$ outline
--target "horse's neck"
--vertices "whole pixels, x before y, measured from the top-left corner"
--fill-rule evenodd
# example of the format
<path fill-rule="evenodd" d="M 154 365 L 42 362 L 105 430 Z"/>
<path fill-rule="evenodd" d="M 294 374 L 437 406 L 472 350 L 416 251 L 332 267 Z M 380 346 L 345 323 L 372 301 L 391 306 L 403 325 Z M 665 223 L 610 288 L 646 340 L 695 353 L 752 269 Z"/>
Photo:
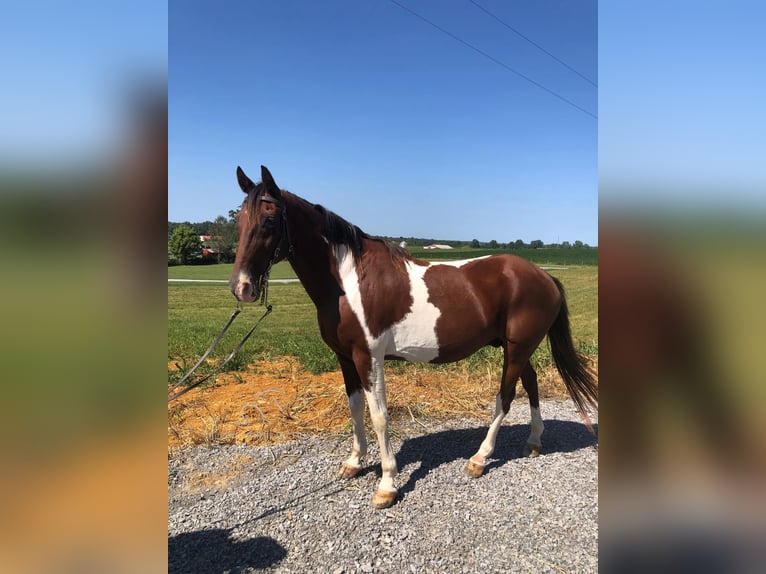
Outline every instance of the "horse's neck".
<path fill-rule="evenodd" d="M 288 224 L 290 231 L 290 239 L 293 245 L 293 252 L 289 259 L 291 266 L 317 308 L 333 303 L 333 298 L 336 302 L 341 291 L 336 276 L 332 273 L 336 267 L 336 263 L 329 251 L 326 239 L 322 235 L 321 218 L 320 214 L 307 210 L 305 205 L 291 198 L 287 199 L 288 205 Z"/>

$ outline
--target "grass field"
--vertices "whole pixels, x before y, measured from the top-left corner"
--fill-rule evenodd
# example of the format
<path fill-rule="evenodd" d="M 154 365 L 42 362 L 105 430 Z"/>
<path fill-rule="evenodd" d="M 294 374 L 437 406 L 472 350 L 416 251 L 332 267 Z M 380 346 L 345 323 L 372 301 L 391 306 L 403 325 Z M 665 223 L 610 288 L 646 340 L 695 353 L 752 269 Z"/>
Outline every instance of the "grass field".
<path fill-rule="evenodd" d="M 527 249 L 517 250 L 479 249 L 467 248 L 447 250 L 426 250 L 421 247 L 414 247 L 408 250 L 416 257 L 428 260 L 449 260 L 466 259 L 501 253 L 510 253 L 524 258 L 540 265 L 571 266 L 588 266 L 597 265 L 598 249 Z M 198 265 L 174 266 L 168 267 L 168 278 L 175 279 L 191 279 L 228 280 L 232 272 L 233 264 L 211 264 L 207 265 Z M 271 275 L 273 279 L 295 278 L 295 274 L 290 266 L 285 260 L 273 266 Z"/>
<path fill-rule="evenodd" d="M 449 250 L 426 250 L 421 247 L 412 247 L 408 249 L 413 256 L 429 260 L 443 260 L 466 259 L 501 253 L 509 253 L 521 257 L 539 265 L 597 265 L 598 257 L 598 249 L 594 248 L 569 249 L 551 248 L 510 250 L 498 249 L 466 248 L 457 248 Z"/>
<path fill-rule="evenodd" d="M 333 353 L 325 345 L 319 335 L 315 309 L 300 283 L 271 285 L 270 300 L 275 312 L 264 321 L 235 361 L 234 367 L 247 365 L 255 360 L 268 360 L 287 355 L 296 357 L 307 370 L 318 373 L 337 369 L 337 363 Z M 182 368 L 193 364 L 204 351 L 231 314 L 236 302 L 225 283 L 218 285 L 169 283 L 168 288 L 168 356 L 170 363 L 178 363 Z M 597 266 L 583 266 L 551 270 L 551 274 L 561 279 L 567 291 L 574 340 L 580 351 L 591 356 L 597 355 Z M 262 313 L 262 308 L 255 305 L 245 305 L 244 310 L 211 357 L 223 358 Z M 465 361 L 470 368 L 483 369 L 487 361 L 502 362 L 500 349 L 486 348 Z M 544 344 L 534 358 L 542 366 L 550 364 L 550 356 Z M 421 365 L 417 368 L 443 369 L 449 367 Z M 193 268 L 207 270 L 218 265 Z"/>
<path fill-rule="evenodd" d="M 196 265 L 181 265 L 168 267 L 168 279 L 192 279 L 199 280 L 203 279 L 214 280 L 229 280 L 234 265 L 222 263 L 220 264 Z M 280 279 L 295 278 L 295 274 L 287 261 L 282 261 L 273 266 L 271 273 L 271 279 Z"/>

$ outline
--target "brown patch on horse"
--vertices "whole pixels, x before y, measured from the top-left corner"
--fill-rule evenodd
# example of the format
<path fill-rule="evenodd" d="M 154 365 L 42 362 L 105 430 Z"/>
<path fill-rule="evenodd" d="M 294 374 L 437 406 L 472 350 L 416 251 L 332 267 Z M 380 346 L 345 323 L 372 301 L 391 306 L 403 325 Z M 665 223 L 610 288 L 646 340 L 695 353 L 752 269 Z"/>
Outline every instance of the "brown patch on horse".
<path fill-rule="evenodd" d="M 509 342 L 522 349 L 533 348 L 542 340 L 555 317 L 551 310 L 557 310 L 560 295 L 550 276 L 522 258 L 509 255 L 498 255 L 469 262 L 459 267 L 434 264 L 426 273 L 424 278 L 429 291 L 429 299 L 438 309 L 460 309 L 460 312 L 442 313 L 436 324 L 436 333 L 440 348 L 440 355 L 434 362 L 451 362 L 468 356 L 484 346 Z M 538 327 L 530 331 L 531 326 Z"/>
<path fill-rule="evenodd" d="M 410 282 L 403 259 L 384 243 L 377 241 L 367 241 L 365 245 L 365 250 L 357 270 L 359 280 L 365 319 L 372 336 L 377 338 L 387 329 L 402 320 L 411 310 L 413 301 L 410 289 Z M 385 304 L 380 303 L 381 298 L 385 300 Z"/>

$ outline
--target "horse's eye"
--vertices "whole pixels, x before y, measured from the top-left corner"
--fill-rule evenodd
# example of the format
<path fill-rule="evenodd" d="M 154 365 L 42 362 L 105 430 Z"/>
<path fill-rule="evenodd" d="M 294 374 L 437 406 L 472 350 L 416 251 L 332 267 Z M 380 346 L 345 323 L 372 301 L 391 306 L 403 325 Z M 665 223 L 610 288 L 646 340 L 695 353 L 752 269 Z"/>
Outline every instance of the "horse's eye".
<path fill-rule="evenodd" d="M 275 221 L 274 217 L 266 217 L 263 224 L 265 228 L 265 229 L 269 230 L 273 229 L 275 225 Z"/>

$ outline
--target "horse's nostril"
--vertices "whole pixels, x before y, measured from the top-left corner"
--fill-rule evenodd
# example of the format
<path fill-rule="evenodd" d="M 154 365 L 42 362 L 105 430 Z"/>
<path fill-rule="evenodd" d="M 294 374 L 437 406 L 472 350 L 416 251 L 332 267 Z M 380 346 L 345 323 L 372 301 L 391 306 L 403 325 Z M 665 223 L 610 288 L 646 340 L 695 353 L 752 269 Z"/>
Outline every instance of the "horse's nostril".
<path fill-rule="evenodd" d="M 240 281 L 237 285 L 235 291 L 235 295 L 240 301 L 251 302 L 255 300 L 254 289 L 252 283 L 248 281 Z"/>

